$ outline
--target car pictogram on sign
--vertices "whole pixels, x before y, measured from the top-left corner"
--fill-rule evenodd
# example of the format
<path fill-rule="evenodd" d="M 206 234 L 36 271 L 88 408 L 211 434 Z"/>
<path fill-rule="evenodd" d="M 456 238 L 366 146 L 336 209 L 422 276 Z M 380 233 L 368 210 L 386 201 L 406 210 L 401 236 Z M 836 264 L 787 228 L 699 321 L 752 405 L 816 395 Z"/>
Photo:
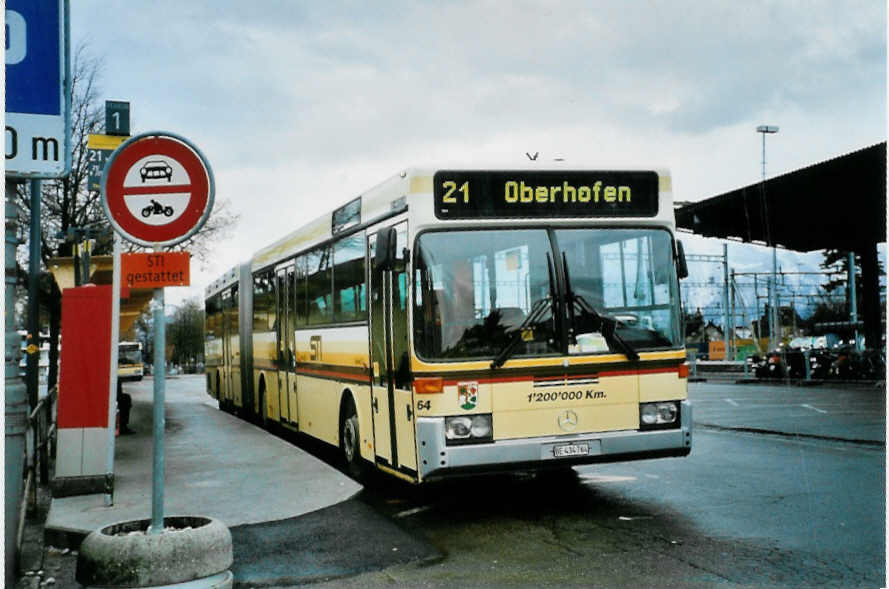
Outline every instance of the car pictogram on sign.
<path fill-rule="evenodd" d="M 142 167 L 140 171 L 141 179 L 143 183 L 148 179 L 166 178 L 169 183 L 172 179 L 172 167 L 166 162 L 162 160 L 148 160 Z"/>

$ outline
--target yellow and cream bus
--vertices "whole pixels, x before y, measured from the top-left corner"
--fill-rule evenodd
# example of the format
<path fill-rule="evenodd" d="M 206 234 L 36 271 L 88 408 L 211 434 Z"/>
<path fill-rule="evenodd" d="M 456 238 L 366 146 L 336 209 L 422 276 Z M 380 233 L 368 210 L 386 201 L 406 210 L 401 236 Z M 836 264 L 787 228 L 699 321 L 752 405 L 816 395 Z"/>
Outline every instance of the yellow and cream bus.
<path fill-rule="evenodd" d="M 358 473 L 368 465 L 417 483 L 447 476 L 489 471 L 558 468 L 581 464 L 689 455 L 692 443 L 692 412 L 688 399 L 678 279 L 687 274 L 682 246 L 675 238 L 670 175 L 660 170 L 507 169 L 408 169 L 266 247 L 208 287 L 206 301 L 206 357 L 208 392 L 224 408 L 277 428 L 298 431 L 340 448 L 350 471 Z"/>
<path fill-rule="evenodd" d="M 121 341 L 118 345 L 118 380 L 123 381 L 142 380 L 144 371 L 144 367 L 142 353 L 142 342 L 137 342 Z"/>

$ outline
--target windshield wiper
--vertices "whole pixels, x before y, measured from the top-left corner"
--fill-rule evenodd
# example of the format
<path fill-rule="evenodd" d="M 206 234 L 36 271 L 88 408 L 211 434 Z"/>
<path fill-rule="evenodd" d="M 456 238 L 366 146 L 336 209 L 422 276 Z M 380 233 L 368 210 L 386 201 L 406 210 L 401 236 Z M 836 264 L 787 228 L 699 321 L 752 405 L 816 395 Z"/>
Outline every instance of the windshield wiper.
<path fill-rule="evenodd" d="M 550 309 L 556 300 L 555 293 L 555 285 L 553 265 L 549 254 L 547 254 L 547 263 L 549 275 L 549 279 L 550 295 L 535 302 L 527 316 L 518 327 L 510 340 L 491 362 L 490 368 L 495 369 L 501 367 L 512 354 L 522 338 L 523 331 L 529 326 L 539 321 L 542 317 L 546 310 Z"/>
<path fill-rule="evenodd" d="M 574 340 L 575 304 L 583 312 L 598 320 L 601 333 L 607 343 L 623 352 L 631 360 L 639 360 L 639 353 L 624 340 L 616 331 L 617 326 L 622 323 L 617 319 L 606 314 L 600 313 L 583 297 L 574 293 L 571 286 L 566 254 L 563 250 L 562 254 L 565 279 L 567 306 L 570 320 L 569 335 Z"/>

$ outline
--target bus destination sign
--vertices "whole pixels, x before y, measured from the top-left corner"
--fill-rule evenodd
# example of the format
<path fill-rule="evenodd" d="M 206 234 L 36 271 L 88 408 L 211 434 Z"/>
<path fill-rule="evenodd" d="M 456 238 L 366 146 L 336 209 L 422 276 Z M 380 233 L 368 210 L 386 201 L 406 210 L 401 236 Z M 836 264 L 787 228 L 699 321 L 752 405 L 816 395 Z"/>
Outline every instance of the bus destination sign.
<path fill-rule="evenodd" d="M 604 217 L 652 217 L 657 215 L 659 177 L 654 171 L 465 171 L 443 170 L 434 174 L 434 200 L 436 217 L 440 219 L 505 218 Z"/>

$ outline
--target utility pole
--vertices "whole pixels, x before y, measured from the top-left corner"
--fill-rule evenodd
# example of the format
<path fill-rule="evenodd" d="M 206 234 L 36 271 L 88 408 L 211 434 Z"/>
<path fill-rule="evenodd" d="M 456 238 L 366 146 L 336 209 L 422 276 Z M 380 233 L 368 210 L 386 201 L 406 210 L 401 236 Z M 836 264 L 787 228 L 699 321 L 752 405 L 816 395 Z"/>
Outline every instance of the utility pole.
<path fill-rule="evenodd" d="M 850 319 L 853 327 L 854 343 L 856 351 L 861 351 L 859 343 L 859 334 L 857 325 L 858 321 L 857 304 L 856 281 L 857 270 L 855 262 L 855 256 L 854 252 L 848 252 L 848 268 L 847 275 L 849 299 Z"/>
<path fill-rule="evenodd" d="M 762 336 L 762 331 L 761 318 L 758 303 L 759 300 L 757 275 L 754 273 L 754 303 L 755 309 L 756 329 L 754 333 L 756 340 L 757 351 L 760 351 L 760 343 Z"/>
<path fill-rule="evenodd" d="M 766 171 L 766 161 L 765 140 L 766 134 L 776 134 L 779 130 L 779 126 L 762 125 L 757 127 L 756 131 L 762 134 L 762 171 L 761 194 L 766 215 L 764 221 L 767 240 L 772 248 L 772 274 L 769 294 L 770 310 L 769 320 L 770 332 L 770 350 L 777 349 L 778 340 L 777 333 L 779 325 L 779 319 L 777 295 L 777 253 L 775 240 L 771 235 L 765 187 Z"/>
<path fill-rule="evenodd" d="M 727 243 L 723 243 L 723 261 L 722 259 L 724 274 L 723 305 L 724 315 L 724 333 L 725 359 L 728 361 L 729 357 L 731 338 L 730 339 L 731 322 L 729 303 L 729 277 L 728 264 Z"/>
<path fill-rule="evenodd" d="M 731 310 L 730 317 L 732 337 L 730 341 L 731 347 L 730 352 L 733 360 L 735 357 L 734 352 L 735 354 L 736 343 L 734 326 L 735 324 L 735 308 L 736 288 L 734 271 L 732 269 L 730 281 L 730 298 L 729 296 Z"/>

